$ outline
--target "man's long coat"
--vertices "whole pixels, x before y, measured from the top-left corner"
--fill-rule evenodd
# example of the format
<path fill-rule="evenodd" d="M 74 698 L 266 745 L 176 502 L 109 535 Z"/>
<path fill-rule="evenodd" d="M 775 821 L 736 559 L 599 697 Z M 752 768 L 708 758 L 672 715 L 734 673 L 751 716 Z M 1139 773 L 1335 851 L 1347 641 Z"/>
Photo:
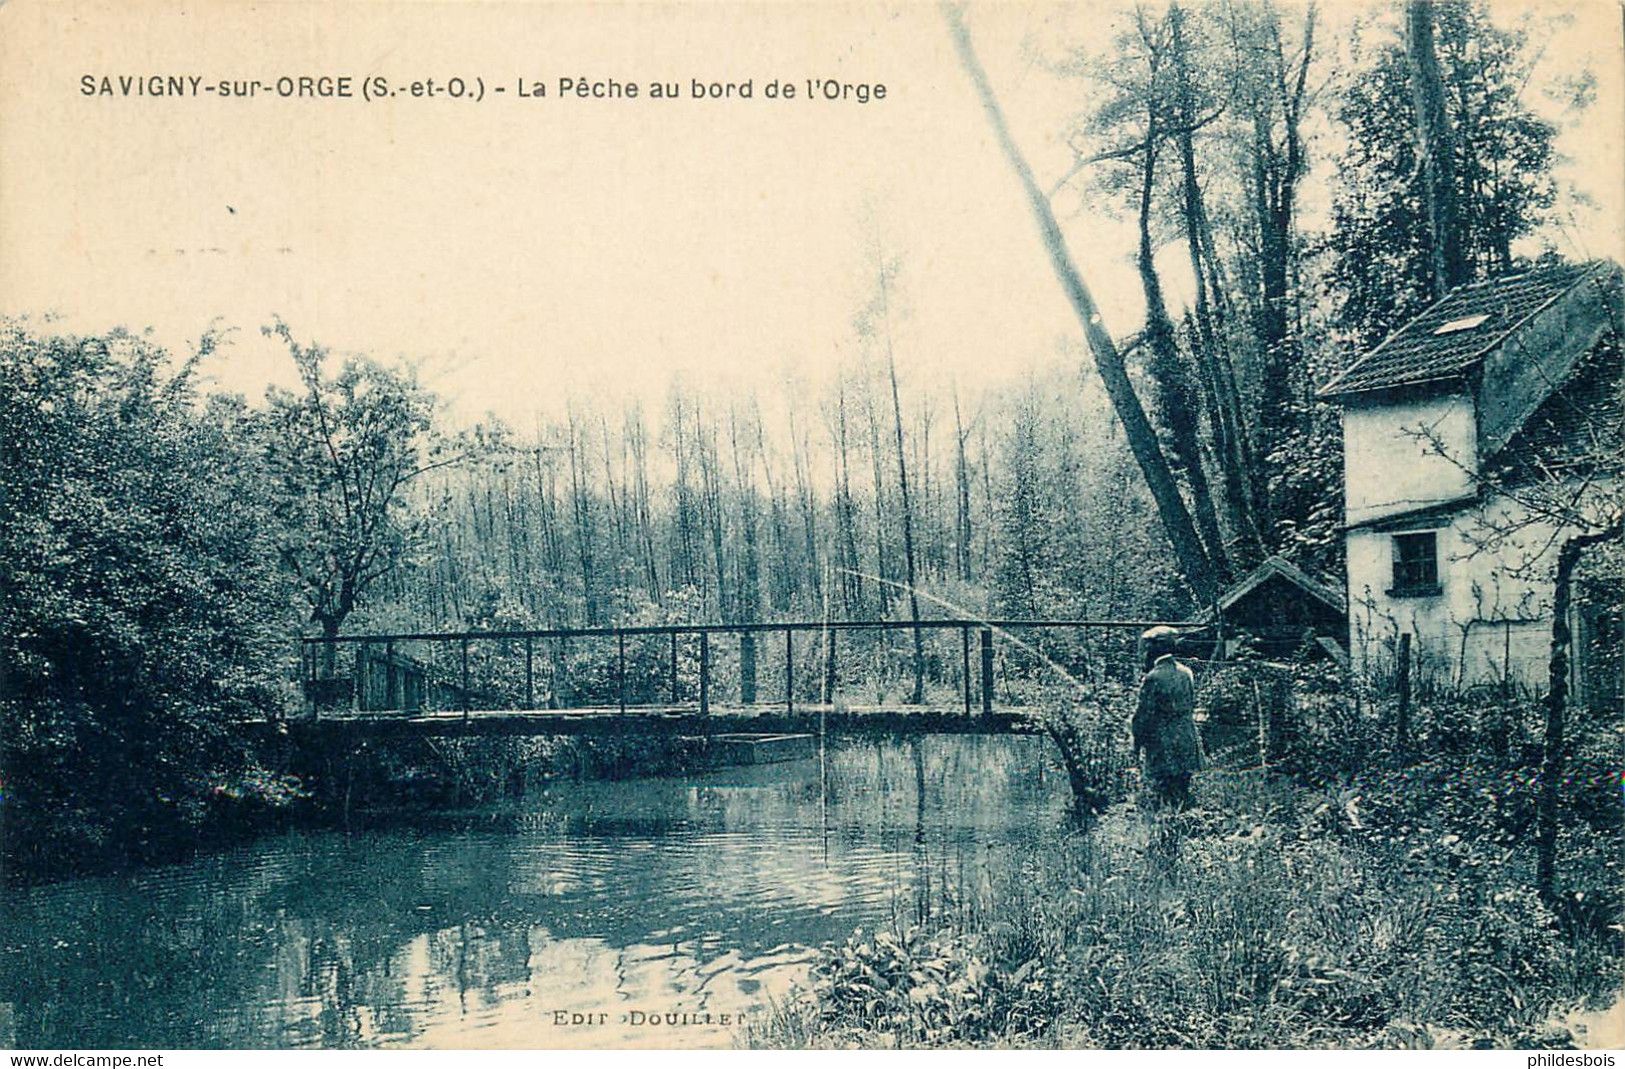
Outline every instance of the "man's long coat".
<path fill-rule="evenodd" d="M 1137 709 L 1131 722 L 1135 749 L 1145 749 L 1145 769 L 1147 776 L 1160 779 L 1193 773 L 1202 767 L 1203 757 L 1201 743 L 1193 718 L 1195 694 L 1194 673 L 1169 655 L 1163 655 L 1142 680 Z"/>

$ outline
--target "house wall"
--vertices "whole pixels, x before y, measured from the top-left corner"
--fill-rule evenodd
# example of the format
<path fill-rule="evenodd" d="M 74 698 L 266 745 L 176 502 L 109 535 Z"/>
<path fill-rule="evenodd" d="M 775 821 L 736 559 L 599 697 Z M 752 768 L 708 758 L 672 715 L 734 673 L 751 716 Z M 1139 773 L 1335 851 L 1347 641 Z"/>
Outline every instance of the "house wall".
<path fill-rule="evenodd" d="M 1380 531 L 1364 529 L 1347 532 L 1346 543 L 1349 580 L 1351 667 L 1381 680 L 1391 672 L 1399 633 L 1412 633 L 1414 679 L 1455 688 L 1509 681 L 1530 690 L 1544 690 L 1548 678 L 1552 571 L 1556 561 L 1556 541 L 1550 524 L 1532 523 L 1494 551 L 1476 549 L 1490 528 L 1522 518 L 1517 505 L 1503 499 L 1493 499 L 1482 508 L 1463 509 L 1437 526 L 1413 525 Z M 1440 591 L 1437 595 L 1396 597 L 1388 593 L 1392 579 L 1392 539 L 1395 534 L 1429 530 L 1436 532 Z"/>
<path fill-rule="evenodd" d="M 1348 403 L 1343 410 L 1343 428 L 1346 463 L 1345 484 L 1345 523 L 1356 524 L 1453 500 L 1473 492 L 1477 463 L 1477 431 L 1473 403 L 1468 396 L 1455 394 L 1419 399 Z M 1426 427 L 1438 438 L 1446 453 L 1443 457 L 1415 431 Z"/>

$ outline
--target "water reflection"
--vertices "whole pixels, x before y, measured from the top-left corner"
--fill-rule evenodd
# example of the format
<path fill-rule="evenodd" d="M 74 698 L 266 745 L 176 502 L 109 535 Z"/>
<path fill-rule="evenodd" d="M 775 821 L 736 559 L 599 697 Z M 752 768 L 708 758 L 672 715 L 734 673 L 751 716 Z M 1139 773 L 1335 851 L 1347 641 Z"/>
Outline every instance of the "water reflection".
<path fill-rule="evenodd" d="M 1037 827 L 1062 819 L 1064 802 L 1038 773 L 1045 753 L 1037 739 L 928 738 L 903 742 L 833 743 L 823 760 L 634 782 L 562 785 L 497 822 L 488 815 L 411 828 L 278 836 L 229 852 L 116 878 L 67 881 L 6 896 L 2 1001 L 12 1003 L 17 1045 L 24 1047 L 490 1047 L 576 1045 L 727 1045 L 736 1015 L 753 1012 L 803 977 L 814 946 L 864 925 L 919 916 L 946 892 L 982 890 Z M 686 1024 L 650 1026 L 638 1017 L 689 1013 Z M 570 1014 L 606 1016 L 602 1023 L 572 1027 Z"/>

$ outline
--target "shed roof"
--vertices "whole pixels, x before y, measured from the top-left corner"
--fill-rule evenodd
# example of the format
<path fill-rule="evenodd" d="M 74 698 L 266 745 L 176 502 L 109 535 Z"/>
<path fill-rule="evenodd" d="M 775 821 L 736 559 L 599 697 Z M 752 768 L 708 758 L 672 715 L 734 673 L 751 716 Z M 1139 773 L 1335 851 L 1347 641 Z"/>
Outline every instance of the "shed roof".
<path fill-rule="evenodd" d="M 1324 580 L 1316 578 L 1280 556 L 1271 556 L 1223 593 L 1217 603 L 1219 613 L 1225 613 L 1275 575 L 1300 588 L 1338 613 L 1347 613 L 1347 602 L 1343 592 Z"/>
<path fill-rule="evenodd" d="M 1445 296 L 1357 360 L 1319 392 L 1324 398 L 1465 377 L 1489 353 L 1522 325 L 1565 294 L 1609 268 L 1605 260 L 1581 264 L 1561 264 L 1463 286 Z"/>

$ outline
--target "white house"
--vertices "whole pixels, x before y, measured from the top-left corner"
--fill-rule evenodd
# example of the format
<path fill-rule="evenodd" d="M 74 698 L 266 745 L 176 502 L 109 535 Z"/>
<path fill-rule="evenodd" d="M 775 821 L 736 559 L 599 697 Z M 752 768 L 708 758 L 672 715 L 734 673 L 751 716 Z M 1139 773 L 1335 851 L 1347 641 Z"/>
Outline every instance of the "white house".
<path fill-rule="evenodd" d="M 1320 393 L 1342 404 L 1345 459 L 1345 528 L 1351 663 L 1358 672 L 1382 673 L 1391 662 L 1399 634 L 1410 632 L 1417 673 L 1456 688 L 1486 683 L 1543 688 L 1550 656 L 1552 573 L 1565 522 L 1545 506 L 1557 486 L 1570 489 L 1577 508 L 1610 507 L 1619 489 L 1617 476 L 1598 469 L 1597 431 L 1611 429 L 1616 448 L 1620 421 L 1621 271 L 1614 263 L 1553 266 L 1458 288 L 1357 360 Z M 1580 647 L 1617 619 L 1578 619 Z"/>

